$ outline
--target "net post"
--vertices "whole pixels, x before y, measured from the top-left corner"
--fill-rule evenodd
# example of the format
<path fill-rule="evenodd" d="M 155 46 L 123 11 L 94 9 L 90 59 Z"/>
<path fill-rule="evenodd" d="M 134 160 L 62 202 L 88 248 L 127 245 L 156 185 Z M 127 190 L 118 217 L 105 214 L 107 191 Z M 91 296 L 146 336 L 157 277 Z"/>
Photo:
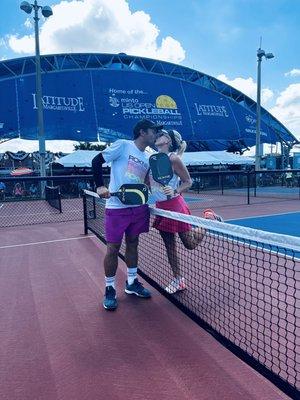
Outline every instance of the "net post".
<path fill-rule="evenodd" d="M 222 196 L 224 193 L 224 176 L 222 172 L 221 174 L 221 190 Z"/>
<path fill-rule="evenodd" d="M 83 192 L 83 205 L 84 221 L 84 234 L 87 235 L 88 233 L 87 215 L 87 209 L 86 198 L 86 194 L 87 193 Z"/>
<path fill-rule="evenodd" d="M 93 198 L 93 218 L 96 219 L 96 201 L 94 197 Z"/>
<path fill-rule="evenodd" d="M 249 206 L 250 202 L 250 173 L 248 170 L 247 175 L 247 203 Z"/>
<path fill-rule="evenodd" d="M 59 193 L 58 194 L 58 208 L 60 213 L 62 213 L 62 209 L 61 198 L 60 186 L 58 186 Z"/>

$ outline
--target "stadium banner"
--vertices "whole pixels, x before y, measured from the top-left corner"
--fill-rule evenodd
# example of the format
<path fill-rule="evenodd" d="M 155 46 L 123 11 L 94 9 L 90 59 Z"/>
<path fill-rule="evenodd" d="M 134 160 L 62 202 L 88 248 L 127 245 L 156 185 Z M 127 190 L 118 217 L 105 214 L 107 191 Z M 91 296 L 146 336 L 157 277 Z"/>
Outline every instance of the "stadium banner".
<path fill-rule="evenodd" d="M 134 125 L 141 119 L 147 118 L 158 124 L 164 125 L 165 129 L 176 129 L 186 136 L 190 135 L 191 128 L 189 116 L 180 84 L 180 80 L 170 79 L 163 76 L 155 75 L 150 76 L 146 73 L 127 71 L 101 71 L 97 72 L 92 72 L 94 90 L 97 110 L 98 128 L 99 136 L 100 140 L 112 141 L 118 138 L 132 138 L 132 133 Z"/>
<path fill-rule="evenodd" d="M 132 128 L 139 119 L 146 118 L 163 125 L 167 129 L 177 129 L 187 141 L 201 141 L 206 144 L 207 150 L 218 150 L 218 141 L 222 150 L 233 142 L 243 141 L 243 147 L 255 145 L 256 127 L 256 121 L 255 114 L 216 92 L 188 82 L 162 76 L 130 71 L 92 71 L 98 127 L 99 139 L 105 141 L 113 141 L 119 138 L 132 138 Z M 271 134 L 269 128 L 262 121 L 261 126 L 261 142 L 276 142 L 276 136 Z"/>
<path fill-rule="evenodd" d="M 143 118 L 148 118 L 168 129 L 177 129 L 185 140 L 201 143 L 202 150 L 217 150 L 246 148 L 255 145 L 256 129 L 256 115 L 239 104 L 217 92 L 194 83 L 157 74 L 124 70 L 83 70 L 42 73 L 42 83 L 45 135 L 46 139 L 58 139 L 84 141 L 101 141 L 112 142 L 119 138 L 132 139 L 132 130 L 137 121 Z M 4 90 L 0 92 L 0 137 L 17 136 L 26 139 L 37 139 L 37 102 L 35 90 L 35 74 L 0 82 Z M 274 131 L 261 121 L 261 143 L 276 143 L 278 139 Z"/>
<path fill-rule="evenodd" d="M 222 141 L 227 140 L 228 142 L 237 141 L 243 141 L 248 147 L 255 145 L 256 129 L 256 115 L 222 94 L 213 91 L 188 82 L 183 81 L 182 84 L 188 106 L 193 128 L 194 135 L 209 143 L 211 141 Z M 262 120 L 261 125 L 261 142 L 276 143 L 276 135 L 272 135 L 267 125 Z"/>
<path fill-rule="evenodd" d="M 16 105 L 16 88 L 14 79 L 12 79 L 1 82 L 0 99 L 0 138 L 15 138 L 19 136 L 18 115 L 18 109 Z"/>
<path fill-rule="evenodd" d="M 65 72 L 46 74 L 42 74 L 42 98 L 44 114 L 44 126 L 46 139 L 65 139 L 83 141 L 97 141 L 97 127 L 95 118 L 91 88 L 90 76 L 88 71 L 72 71 L 70 72 Z M 31 75 L 18 80 L 18 95 L 20 119 L 20 127 L 23 139 L 37 139 L 37 101 L 35 89 L 35 77 Z"/>

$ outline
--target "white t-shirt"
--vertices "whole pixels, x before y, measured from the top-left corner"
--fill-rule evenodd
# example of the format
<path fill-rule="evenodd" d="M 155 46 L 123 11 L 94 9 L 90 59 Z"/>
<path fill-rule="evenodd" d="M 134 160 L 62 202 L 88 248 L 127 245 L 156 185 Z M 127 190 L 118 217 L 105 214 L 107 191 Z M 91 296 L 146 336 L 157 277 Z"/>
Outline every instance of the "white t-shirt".
<path fill-rule="evenodd" d="M 123 184 L 134 183 L 145 183 L 145 178 L 149 168 L 149 153 L 139 150 L 133 141 L 120 139 L 116 141 L 102 152 L 103 157 L 106 163 L 111 163 L 111 170 L 109 188 L 109 192 L 117 192 Z M 124 204 L 115 196 L 111 196 L 106 202 L 106 208 L 113 209 L 126 208 L 129 206 Z"/>

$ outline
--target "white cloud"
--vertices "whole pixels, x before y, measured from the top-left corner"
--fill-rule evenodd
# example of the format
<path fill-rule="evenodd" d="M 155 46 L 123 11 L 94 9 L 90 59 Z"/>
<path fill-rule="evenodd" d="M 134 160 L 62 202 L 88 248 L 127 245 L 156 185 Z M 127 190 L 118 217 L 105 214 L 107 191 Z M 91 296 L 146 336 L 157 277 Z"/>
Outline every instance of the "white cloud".
<path fill-rule="evenodd" d="M 132 12 L 126 0 L 73 0 L 71 1 L 62 1 L 58 4 L 53 6 L 53 16 L 41 23 L 40 32 L 40 40 L 41 52 L 45 54 L 68 52 L 100 52 L 115 53 L 124 52 L 128 54 L 157 58 L 177 63 L 185 59 L 185 51 L 179 41 L 169 36 L 162 38 L 160 43 L 158 37 L 160 32 L 158 27 L 151 21 L 151 16 L 143 11 Z M 34 36 L 32 34 L 23 36 L 13 35 L 8 35 L 8 44 L 15 53 L 34 54 Z"/>
<path fill-rule="evenodd" d="M 224 74 L 217 76 L 217 80 L 218 79 L 241 91 L 241 92 L 245 94 L 251 98 L 255 101 L 256 101 L 257 93 L 257 85 L 254 81 L 252 77 L 247 78 L 247 79 L 239 77 L 235 78 L 231 80 Z M 263 88 L 261 92 L 261 101 L 262 105 L 264 105 L 268 103 L 268 101 L 272 99 L 274 95 L 273 91 L 267 88 Z"/>
<path fill-rule="evenodd" d="M 24 21 L 24 25 L 25 27 L 30 29 L 33 28 L 33 22 L 29 19 L 31 18 L 27 18 L 25 22 Z"/>
<path fill-rule="evenodd" d="M 285 72 L 285 76 L 290 77 L 296 77 L 300 76 L 300 69 L 292 69 L 292 70 L 286 73 Z"/>
<path fill-rule="evenodd" d="M 283 91 L 282 91 L 276 100 L 275 106 L 269 110 L 276 118 L 280 121 L 300 140 L 300 83 L 290 85 Z"/>

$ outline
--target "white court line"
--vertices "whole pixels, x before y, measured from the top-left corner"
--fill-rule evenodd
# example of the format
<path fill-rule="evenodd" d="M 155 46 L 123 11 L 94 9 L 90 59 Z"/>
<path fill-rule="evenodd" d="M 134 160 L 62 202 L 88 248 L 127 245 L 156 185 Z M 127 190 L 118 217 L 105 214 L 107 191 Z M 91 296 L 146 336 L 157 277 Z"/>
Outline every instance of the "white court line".
<path fill-rule="evenodd" d="M 82 211 L 78 209 L 74 209 L 74 210 L 67 211 L 60 213 L 59 213 L 57 209 L 57 212 L 51 210 L 51 211 L 48 210 L 44 212 L 40 213 L 32 213 L 14 214 L 8 214 L 0 215 L 0 218 L 9 217 L 9 218 L 14 217 L 22 217 L 37 216 L 44 215 L 42 216 L 49 215 L 63 215 L 72 213 L 80 211 Z M 0 208 L 1 210 L 1 206 Z"/>
<path fill-rule="evenodd" d="M 10 245 L 0 246 L 0 249 L 12 248 L 21 247 L 38 245 L 43 244 L 53 243 L 67 241 L 83 239 L 87 239 L 93 237 L 95 237 L 95 235 L 88 235 L 86 236 L 74 237 L 70 238 L 60 239 L 46 241 L 34 242 L 20 244 Z"/>
<path fill-rule="evenodd" d="M 227 219 L 225 220 L 228 221 L 234 221 L 258 218 L 270 217 L 277 216 L 293 214 L 300 213 L 300 209 L 299 211 L 283 212 L 284 213 L 268 214 L 264 215 L 252 216 L 237 218 L 231 219 L 233 218 Z"/>

